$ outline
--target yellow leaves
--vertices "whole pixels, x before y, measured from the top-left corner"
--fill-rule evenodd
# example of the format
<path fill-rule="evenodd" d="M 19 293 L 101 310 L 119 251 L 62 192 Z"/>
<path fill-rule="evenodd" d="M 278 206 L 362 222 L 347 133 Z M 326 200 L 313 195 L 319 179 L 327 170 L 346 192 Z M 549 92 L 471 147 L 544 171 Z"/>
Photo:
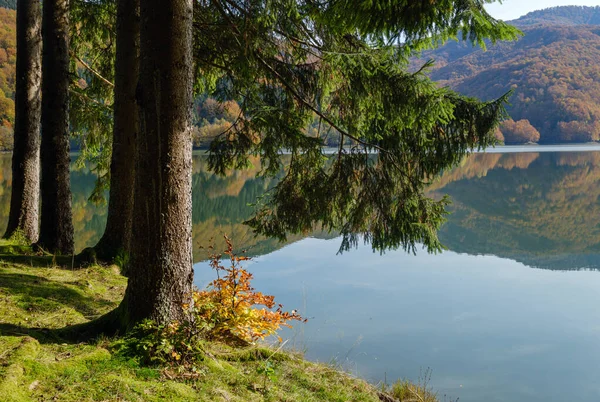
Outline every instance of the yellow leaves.
<path fill-rule="evenodd" d="M 209 248 L 210 266 L 217 271 L 218 278 L 210 283 L 206 290 L 194 292 L 192 296 L 195 306 L 193 310 L 200 320 L 213 325 L 210 331 L 211 337 L 227 340 L 233 337 L 248 342 L 253 342 L 273 334 L 282 326 L 291 327 L 288 321 L 293 320 L 303 320 L 294 309 L 291 313 L 282 311 L 283 306 L 279 303 L 276 310 L 271 310 L 276 306 L 274 296 L 255 291 L 250 283 L 253 275 L 240 266 L 241 262 L 251 259 L 245 256 L 237 256 L 234 252 L 231 240 L 225 235 L 227 249 L 222 253 L 230 257 L 230 264 L 228 268 L 221 264 L 222 254 L 214 253 L 213 249 Z M 257 306 L 265 306 L 258 309 Z"/>

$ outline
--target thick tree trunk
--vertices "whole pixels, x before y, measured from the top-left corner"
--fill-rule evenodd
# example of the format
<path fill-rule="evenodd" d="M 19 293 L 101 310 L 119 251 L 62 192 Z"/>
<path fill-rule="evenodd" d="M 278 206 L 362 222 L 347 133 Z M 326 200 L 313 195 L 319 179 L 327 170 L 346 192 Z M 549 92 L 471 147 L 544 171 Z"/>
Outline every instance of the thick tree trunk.
<path fill-rule="evenodd" d="M 42 27 L 43 47 L 42 70 L 42 116 L 41 165 L 42 169 L 41 186 L 41 195 L 42 201 L 39 246 L 54 253 L 73 254 L 74 248 L 69 170 L 70 166 L 68 110 L 69 68 L 68 39 L 69 28 L 68 15 L 69 0 L 45 0 L 43 6 Z"/>
<path fill-rule="evenodd" d="M 189 301 L 193 282 L 192 259 L 192 162 L 191 117 L 193 72 L 192 65 L 192 0 L 140 0 L 141 29 L 140 66 L 140 78 L 137 90 L 140 124 L 137 147 L 133 232 L 129 281 L 122 307 L 123 318 L 129 327 L 146 317 L 161 323 L 183 319 L 184 313 L 183 304 Z"/>
<path fill-rule="evenodd" d="M 14 145 L 12 160 L 12 183 L 10 212 L 5 237 L 11 237 L 16 231 L 20 231 L 31 242 L 37 241 L 38 237 L 39 188 L 40 184 L 40 124 L 41 102 L 41 9 L 39 0 L 19 0 L 17 10 L 17 50 L 16 73 L 15 106 Z"/>
<path fill-rule="evenodd" d="M 135 97 L 139 71 L 139 0 L 119 0 L 117 4 L 117 37 L 116 46 L 114 118 L 112 157 L 111 162 L 110 193 L 106 229 L 101 239 L 95 247 L 96 256 L 100 259 L 106 261 L 111 261 L 122 251 L 129 253 L 131 236 L 134 195 L 135 161 L 135 143 L 138 130 L 138 111 Z"/>

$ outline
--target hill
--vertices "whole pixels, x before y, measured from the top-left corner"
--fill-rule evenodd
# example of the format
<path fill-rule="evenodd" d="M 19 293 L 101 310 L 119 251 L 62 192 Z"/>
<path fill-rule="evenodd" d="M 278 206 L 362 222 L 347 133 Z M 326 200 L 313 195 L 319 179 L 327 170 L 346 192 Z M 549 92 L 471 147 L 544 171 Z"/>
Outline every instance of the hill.
<path fill-rule="evenodd" d="M 419 59 L 412 60 L 412 67 L 416 68 L 429 59 L 434 59 L 435 63 L 430 72 L 431 78 L 464 94 L 488 100 L 498 97 L 510 90 L 514 91 L 508 111 L 512 120 L 500 127 L 507 143 L 521 143 L 530 141 L 544 143 L 588 142 L 600 140 L 600 7 L 567 6 L 535 11 L 509 23 L 517 25 L 525 34 L 519 41 L 488 46 L 488 51 L 473 47 L 469 44 L 452 42 L 436 50 L 424 52 Z"/>
<path fill-rule="evenodd" d="M 12 149 L 13 137 L 12 130 L 12 126 L 14 122 L 14 97 L 16 58 L 16 11 L 5 8 L 0 8 L 0 151 Z M 0 1 L 0 7 L 7 2 Z"/>

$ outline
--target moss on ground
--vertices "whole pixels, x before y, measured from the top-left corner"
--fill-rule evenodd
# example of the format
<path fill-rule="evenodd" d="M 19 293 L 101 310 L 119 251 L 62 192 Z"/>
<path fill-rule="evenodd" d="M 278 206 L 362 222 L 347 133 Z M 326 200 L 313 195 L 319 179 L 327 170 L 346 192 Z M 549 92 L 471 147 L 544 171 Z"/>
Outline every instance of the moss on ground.
<path fill-rule="evenodd" d="M 115 308 L 123 296 L 126 279 L 118 274 L 118 268 L 94 266 L 78 270 L 22 265 L 0 260 L 0 401 L 210 401 L 379 401 L 379 392 L 371 385 L 328 366 L 307 362 L 296 354 L 279 352 L 263 347 L 234 348 L 218 343 L 207 343 L 205 358 L 194 375 L 181 375 L 169 369 L 141 366 L 136 360 L 125 358 L 114 352 L 118 339 L 100 339 L 90 343 L 66 343 L 56 335 L 54 330 L 70 325 L 89 321 Z"/>
<path fill-rule="evenodd" d="M 194 372 L 179 373 L 173 368 L 147 367 L 116 352 L 122 339 L 100 339 L 86 343 L 70 343 L 61 338 L 58 330 L 71 325 L 88 322 L 116 308 L 122 299 L 127 279 L 119 274 L 118 267 L 91 266 L 83 269 L 73 270 L 58 267 L 52 256 L 40 256 L 37 264 L 27 259 L 19 265 L 17 257 L 6 258 L 0 255 L 0 402 L 47 401 L 287 401 L 419 401 L 437 402 L 437 398 L 426 387 L 400 381 L 385 395 L 372 385 L 329 366 L 306 361 L 300 355 L 272 349 L 264 346 L 232 347 L 219 343 L 206 343 L 204 359 Z M 0 254 L 23 251 L 10 249 L 12 244 L 0 241 Z"/>

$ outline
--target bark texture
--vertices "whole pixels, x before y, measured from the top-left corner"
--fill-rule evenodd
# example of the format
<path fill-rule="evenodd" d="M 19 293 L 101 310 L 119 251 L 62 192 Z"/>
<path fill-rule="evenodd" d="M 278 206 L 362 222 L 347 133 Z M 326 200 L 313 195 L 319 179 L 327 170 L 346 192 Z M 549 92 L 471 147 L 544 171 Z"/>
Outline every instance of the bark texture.
<path fill-rule="evenodd" d="M 192 262 L 192 161 L 191 118 L 193 67 L 192 56 L 192 0 L 140 0 L 141 27 L 140 54 L 140 76 L 137 92 L 140 130 L 137 145 L 133 232 L 129 281 L 122 307 L 123 318 L 129 327 L 143 319 L 149 318 L 161 323 L 182 319 L 184 315 L 182 304 L 189 301 L 193 279 Z"/>
<path fill-rule="evenodd" d="M 19 0 L 17 7 L 17 53 L 16 68 L 14 146 L 12 158 L 12 182 L 10 212 L 5 237 L 11 237 L 16 231 L 20 231 L 31 242 L 37 241 L 39 230 L 38 216 L 39 208 L 40 166 L 40 126 L 41 104 L 41 52 L 42 48 L 41 35 L 41 9 L 39 0 Z"/>
<path fill-rule="evenodd" d="M 46 0 L 43 5 L 42 22 L 43 53 L 42 62 L 42 116 L 41 165 L 42 169 L 41 182 L 41 195 L 42 201 L 39 246 L 53 253 L 72 254 L 74 249 L 69 168 L 70 168 L 68 111 L 69 64 L 68 41 L 69 22 L 68 17 L 69 0 Z"/>
<path fill-rule="evenodd" d="M 135 166 L 135 143 L 138 130 L 138 112 L 136 100 L 136 86 L 138 81 L 139 67 L 139 0 L 119 0 L 117 4 L 117 30 L 115 76 L 115 88 L 113 140 L 111 161 L 110 192 L 106 227 L 103 236 L 95 247 L 96 256 L 100 259 L 106 261 L 111 261 L 122 251 L 129 253 L 133 217 Z"/>

